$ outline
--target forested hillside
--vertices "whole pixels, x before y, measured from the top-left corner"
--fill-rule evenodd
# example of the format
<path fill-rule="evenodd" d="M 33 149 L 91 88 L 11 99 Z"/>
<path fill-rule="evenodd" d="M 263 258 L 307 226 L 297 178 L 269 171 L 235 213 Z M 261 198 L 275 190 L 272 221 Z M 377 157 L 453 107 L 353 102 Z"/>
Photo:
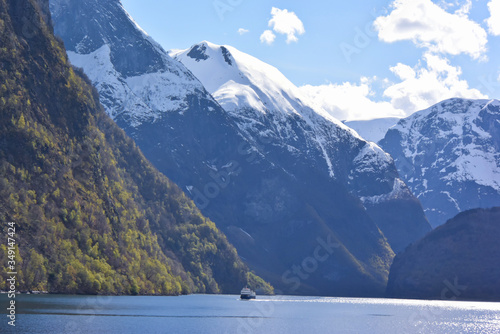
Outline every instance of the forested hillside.
<path fill-rule="evenodd" d="M 436 229 L 401 253 L 397 255 L 391 268 L 387 290 L 388 296 L 399 298 L 481 300 L 500 301 L 500 271 L 497 260 L 500 256 L 500 245 L 498 241 L 500 234 L 500 207 L 488 209 L 476 209 L 463 212 Z"/>
<path fill-rule="evenodd" d="M 82 74 L 77 72 L 69 65 L 64 48 L 40 17 L 38 4 L 33 0 L 0 0 L 0 219 L 6 231 L 8 221 L 15 221 L 18 250 L 19 290 L 46 290 L 59 293 L 116 294 L 163 294 L 236 292 L 245 284 L 268 291 L 272 288 L 250 272 L 215 224 L 203 216 L 179 188 L 152 167 L 132 141 L 109 118 L 103 111 L 96 92 Z M 7 243 L 1 242 L 0 264 L 7 265 Z M 5 289 L 5 277 L 1 278 L 0 289 Z"/>

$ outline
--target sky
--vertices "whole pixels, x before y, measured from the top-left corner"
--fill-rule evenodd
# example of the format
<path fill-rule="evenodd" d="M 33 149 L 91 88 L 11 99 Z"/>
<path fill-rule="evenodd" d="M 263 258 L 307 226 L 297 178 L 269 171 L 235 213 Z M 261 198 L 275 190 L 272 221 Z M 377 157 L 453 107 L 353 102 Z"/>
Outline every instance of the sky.
<path fill-rule="evenodd" d="M 221 45 L 230 45 L 276 67 L 306 94 L 340 120 L 365 120 L 392 116 L 404 117 L 446 99 L 454 97 L 481 99 L 500 98 L 500 0 L 368 0 L 334 1 L 314 0 L 304 1 L 286 0 L 122 0 L 123 6 L 143 29 L 166 49 L 185 49 L 204 40 Z"/>

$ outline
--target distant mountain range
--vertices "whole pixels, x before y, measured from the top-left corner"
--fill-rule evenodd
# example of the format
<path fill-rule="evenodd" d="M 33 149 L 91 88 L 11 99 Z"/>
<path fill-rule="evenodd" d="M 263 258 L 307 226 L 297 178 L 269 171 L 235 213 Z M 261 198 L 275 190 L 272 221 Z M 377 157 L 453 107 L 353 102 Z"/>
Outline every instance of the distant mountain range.
<path fill-rule="evenodd" d="M 109 117 L 98 102 L 98 94 L 81 72 L 71 67 L 62 44 L 54 35 L 48 20 L 48 1 L 8 0 L 0 2 L 1 45 L 0 54 L 0 221 L 16 230 L 11 236 L 18 251 L 15 268 L 17 281 L 16 288 L 21 291 L 34 290 L 73 294 L 152 294 L 175 295 L 183 293 L 236 293 L 245 284 L 271 293 L 272 287 L 249 271 L 223 233 L 197 209 L 194 203 L 174 184 L 148 162 L 132 140 Z M 0 248 L 0 259 L 5 265 L 12 255 L 3 244 Z M 1 270 L 0 290 L 6 290 L 7 271 Z"/>
<path fill-rule="evenodd" d="M 402 253 L 397 255 L 392 266 L 388 284 L 387 293 L 389 297 L 452 300 L 489 300 L 500 301 L 500 270 L 497 262 L 500 257 L 500 245 L 498 241 L 500 234 L 500 207 L 490 209 L 475 209 L 461 213 L 443 225 L 437 228 L 422 239 L 409 247 Z"/>
<path fill-rule="evenodd" d="M 333 295 L 382 295 L 394 250 L 399 251 L 431 230 L 420 204 L 399 177 L 392 159 L 376 145 L 368 142 L 305 98 L 278 70 L 228 46 L 219 46 L 204 42 L 172 55 L 182 62 L 174 60 L 136 25 L 117 0 L 50 0 L 56 34 L 64 40 L 71 62 L 84 70 L 97 88 L 106 111 L 137 143 L 156 167 L 180 186 L 229 238 L 245 261 L 260 274 L 286 293 Z"/>
<path fill-rule="evenodd" d="M 420 111 L 401 121 L 387 132 L 384 139 L 379 142 L 382 148 L 393 157 L 400 175 L 421 202 L 432 226 L 439 226 L 460 212 L 475 208 L 487 208 L 500 205 L 500 100 L 482 100 L 450 99 L 437 104 L 428 109 Z"/>

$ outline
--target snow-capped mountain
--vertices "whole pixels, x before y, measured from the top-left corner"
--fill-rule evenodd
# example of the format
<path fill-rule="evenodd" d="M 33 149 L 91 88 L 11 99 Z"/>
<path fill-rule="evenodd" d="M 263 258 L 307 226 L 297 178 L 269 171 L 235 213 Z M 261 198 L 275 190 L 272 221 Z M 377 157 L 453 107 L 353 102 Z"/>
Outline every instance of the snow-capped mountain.
<path fill-rule="evenodd" d="M 400 121 L 395 127 L 391 128 L 380 143 L 383 148 L 393 156 L 401 176 L 420 200 L 432 225 L 437 226 L 443 224 L 461 211 L 480 207 L 487 208 L 500 205 L 500 100 L 481 100 L 449 99 Z"/>
<path fill-rule="evenodd" d="M 161 117 L 162 112 L 187 110 L 189 104 L 188 97 L 194 94 L 200 98 L 210 99 L 203 86 L 185 67 L 170 58 L 162 48 L 140 28 L 126 12 L 119 1 L 110 1 L 88 0 L 83 1 L 59 0 L 50 0 L 50 9 L 55 22 L 55 33 L 64 40 L 72 65 L 85 69 L 85 73 L 95 84 L 101 96 L 101 101 L 109 115 L 118 123 L 123 122 L 135 127 L 145 122 L 153 122 Z M 88 17 L 100 17 L 103 21 L 97 20 L 89 21 Z"/>
<path fill-rule="evenodd" d="M 394 249 L 400 249 L 430 229 L 418 202 L 399 179 L 392 160 L 376 145 L 366 142 L 346 126 L 314 109 L 312 103 L 299 99 L 294 89 L 283 76 L 270 80 L 255 68 L 239 74 L 255 81 L 252 86 L 244 87 L 246 81 L 233 80 L 240 85 L 226 85 L 224 108 L 216 101 L 198 78 L 181 63 L 173 59 L 135 24 L 118 0 L 50 0 L 56 32 L 64 40 L 72 63 L 82 68 L 97 88 L 106 110 L 125 131 L 134 139 L 145 155 L 157 168 L 181 187 L 196 203 L 205 215 L 212 219 L 236 247 L 240 256 L 261 276 L 271 281 L 276 288 L 289 293 L 332 295 L 379 295 L 383 292 Z M 328 254 L 313 272 L 298 276 L 296 271 L 319 245 Z M 221 50 L 222 65 L 241 64 L 230 47 Z M 215 63 L 206 67 L 207 76 L 234 75 L 220 72 Z M 183 208 L 171 206 L 172 215 L 183 215 Z M 246 108 L 240 109 L 240 99 L 252 103 Z M 209 56 L 200 50 L 198 59 Z"/>
<path fill-rule="evenodd" d="M 361 138 L 353 131 L 318 107 L 313 109 L 311 101 L 307 101 L 296 86 L 291 83 L 278 69 L 263 62 L 230 46 L 220 46 L 205 41 L 183 51 L 176 51 L 169 53 L 189 68 L 204 85 L 212 95 L 236 122 L 241 130 L 257 143 L 263 141 L 276 145 L 286 144 L 289 153 L 303 155 L 303 152 L 311 150 L 321 152 L 331 177 L 335 177 L 332 146 L 347 141 L 349 146 L 359 145 Z"/>
<path fill-rule="evenodd" d="M 400 119 L 401 118 L 390 117 L 386 118 L 382 118 L 370 120 L 344 121 L 344 124 L 356 131 L 358 134 L 366 140 L 377 143 L 384 138 L 388 130 L 393 126 L 397 124 Z"/>
<path fill-rule="evenodd" d="M 220 46 L 205 41 L 182 51 L 171 51 L 171 55 L 188 67 L 233 119 L 241 130 L 255 143 L 260 143 L 266 152 L 273 152 L 266 155 L 272 162 L 281 165 L 290 174 L 306 179 L 312 173 L 340 182 L 349 190 L 351 194 L 360 198 L 371 216 L 376 222 L 395 250 L 399 250 L 415 239 L 415 234 L 421 234 L 427 231 L 425 220 L 421 215 L 416 219 L 413 215 L 421 210 L 416 200 L 412 209 L 391 219 L 386 216 L 380 216 L 379 208 L 393 201 L 411 201 L 413 197 L 404 183 L 399 179 L 391 157 L 380 149 L 376 144 L 366 142 L 357 133 L 334 118 L 308 98 L 276 68 L 230 46 Z"/>

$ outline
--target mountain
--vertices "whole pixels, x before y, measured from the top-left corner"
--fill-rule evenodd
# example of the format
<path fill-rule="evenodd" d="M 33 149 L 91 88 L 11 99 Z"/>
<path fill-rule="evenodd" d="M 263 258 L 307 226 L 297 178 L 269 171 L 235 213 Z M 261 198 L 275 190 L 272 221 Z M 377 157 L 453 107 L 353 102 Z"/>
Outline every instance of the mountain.
<path fill-rule="evenodd" d="M 498 266 L 498 260 L 500 256 L 500 245 L 498 241 L 500 234 L 500 207 L 491 209 L 475 209 L 461 213 L 427 235 L 423 239 L 412 245 L 404 252 L 397 255 L 391 268 L 387 292 L 389 296 L 400 298 L 412 298 L 457 300 L 500 300 L 500 270 Z"/>
<path fill-rule="evenodd" d="M 230 46 L 220 46 L 205 41 L 186 50 L 173 52 L 170 54 L 188 67 L 227 112 L 250 141 L 264 148 L 266 157 L 275 164 L 281 166 L 288 173 L 306 181 L 314 174 L 323 179 L 325 184 L 333 180 L 341 184 L 353 196 L 357 197 L 361 201 L 370 217 L 382 231 L 395 251 L 399 251 L 415 239 L 417 235 L 421 236 L 430 230 L 420 206 L 399 178 L 391 158 L 376 145 L 365 141 L 354 132 L 302 95 L 299 89 L 294 85 L 277 69 Z"/>
<path fill-rule="evenodd" d="M 388 130 L 393 126 L 397 124 L 400 118 L 390 117 L 386 117 L 388 118 L 383 118 L 370 120 L 344 121 L 344 124 L 356 131 L 360 136 L 369 141 L 377 143 L 384 138 Z"/>
<path fill-rule="evenodd" d="M 421 202 L 432 226 L 439 226 L 460 212 L 479 207 L 486 208 L 498 205 L 500 201 L 500 100 L 482 100 L 450 99 L 437 104 L 428 109 L 418 112 L 403 120 L 389 130 L 380 144 L 394 159 L 401 176 Z"/>
<path fill-rule="evenodd" d="M 5 266 L 11 255 L 7 247 L 16 245 L 18 253 L 15 270 L 19 290 L 45 290 L 56 293 L 125 294 L 236 293 L 246 283 L 270 290 L 268 285 L 249 271 L 239 258 L 236 251 L 211 221 L 204 217 L 182 191 L 149 163 L 134 143 L 105 113 L 98 101 L 98 94 L 86 78 L 70 66 L 62 43 L 54 37 L 51 27 L 45 23 L 50 21 L 47 2 L 30 0 L 0 0 L 0 170 L 0 222 L 15 228 L 10 236 L 15 241 L 0 245 L 0 259 Z M 0 284 L 2 290 L 6 288 L 7 270 L 2 270 Z"/>
<path fill-rule="evenodd" d="M 182 66 L 167 56 L 163 49 L 136 24 L 124 9 L 119 0 L 111 1 L 88 0 L 82 1 L 50 0 L 50 9 L 55 23 L 55 33 L 63 39 L 70 59 L 73 64 L 86 69 L 87 74 L 97 85 L 101 101 L 110 116 L 123 127 L 137 127 L 143 124 L 158 121 L 164 112 L 186 110 L 191 102 L 206 103 L 208 109 L 213 102 L 197 79 Z"/>
<path fill-rule="evenodd" d="M 204 214 L 211 218 L 228 237 L 246 263 L 260 275 L 284 292 L 298 294 L 343 295 L 382 295 L 385 288 L 389 266 L 394 255 L 392 248 L 401 249 L 430 229 L 418 202 L 399 179 L 392 160 L 374 144 L 369 144 L 336 120 L 322 116 L 294 99 L 289 100 L 290 109 L 273 109 L 260 121 L 253 110 L 239 116 L 221 107 L 202 83 L 181 63 L 173 59 L 135 24 L 118 0 L 50 0 L 56 32 L 65 42 L 71 62 L 84 70 L 97 88 L 107 112 L 136 142 L 146 156 L 161 171 L 187 192 Z M 224 61 L 228 65 L 235 57 L 227 50 Z"/>

